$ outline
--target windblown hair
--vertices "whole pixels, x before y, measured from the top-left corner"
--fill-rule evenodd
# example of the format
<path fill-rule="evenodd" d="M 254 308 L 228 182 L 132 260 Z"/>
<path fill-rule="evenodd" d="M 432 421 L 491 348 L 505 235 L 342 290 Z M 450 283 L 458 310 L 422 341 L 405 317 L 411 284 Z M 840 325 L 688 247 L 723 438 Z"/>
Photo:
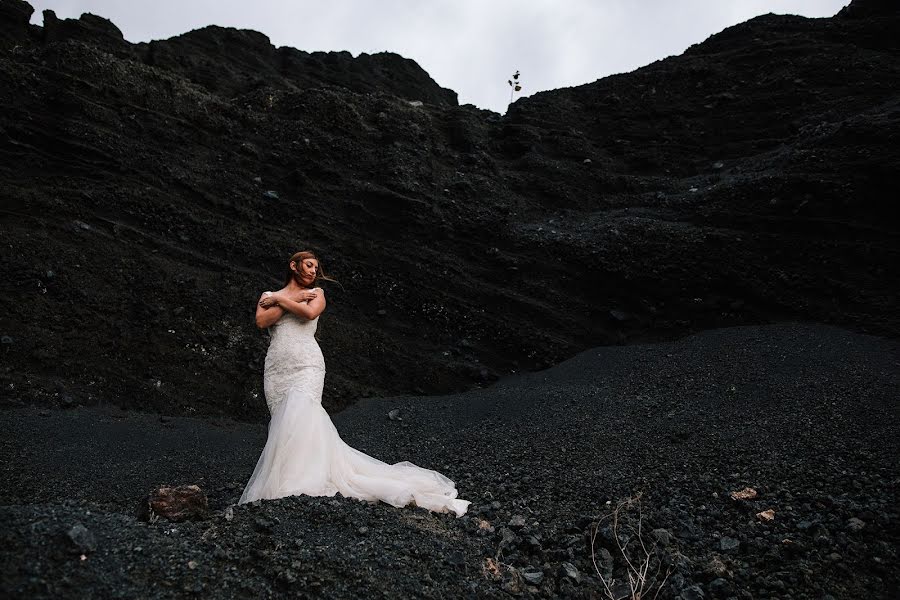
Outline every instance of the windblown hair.
<path fill-rule="evenodd" d="M 301 263 L 304 259 L 316 259 L 319 263 L 316 278 L 313 283 L 314 286 L 321 281 L 329 281 L 339 283 L 334 279 L 324 273 L 321 262 L 318 258 L 312 251 L 305 250 L 294 253 L 288 261 L 287 269 L 285 277 L 284 286 L 287 286 L 296 276 L 295 272 L 291 270 L 290 265 L 291 262 Z"/>

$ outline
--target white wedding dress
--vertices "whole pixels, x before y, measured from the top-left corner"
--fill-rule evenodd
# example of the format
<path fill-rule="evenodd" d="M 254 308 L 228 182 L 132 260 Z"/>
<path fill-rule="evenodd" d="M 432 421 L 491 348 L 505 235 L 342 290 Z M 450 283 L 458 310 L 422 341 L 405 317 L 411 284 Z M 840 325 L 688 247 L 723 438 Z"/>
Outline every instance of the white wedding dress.
<path fill-rule="evenodd" d="M 294 495 L 333 496 L 338 492 L 343 496 L 369 501 L 383 501 L 398 508 L 412 504 L 437 512 L 453 512 L 458 517 L 466 513 L 470 502 L 458 498 L 454 482 L 439 472 L 423 468 L 407 461 L 388 464 L 348 446 L 340 437 L 328 414 L 321 404 L 325 373 L 324 359 L 315 337 L 318 318 L 310 320 L 287 312 L 269 328 L 271 338 L 265 360 L 264 392 L 271 416 L 267 441 L 253 473 L 239 501 L 241 505 L 257 499 L 271 499 Z"/>

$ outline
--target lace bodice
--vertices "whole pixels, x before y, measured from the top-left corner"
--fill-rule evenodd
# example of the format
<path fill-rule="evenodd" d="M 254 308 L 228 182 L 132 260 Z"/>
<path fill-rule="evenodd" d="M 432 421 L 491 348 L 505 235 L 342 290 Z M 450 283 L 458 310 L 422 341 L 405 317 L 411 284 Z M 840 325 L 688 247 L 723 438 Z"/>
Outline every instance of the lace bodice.
<path fill-rule="evenodd" d="M 270 337 L 270 345 L 285 343 L 289 344 L 293 341 L 299 341 L 305 338 L 314 338 L 314 335 L 317 330 L 318 317 L 311 320 L 286 312 L 277 322 L 270 326 L 268 330 Z"/>
<path fill-rule="evenodd" d="M 264 386 L 266 401 L 271 411 L 277 404 L 283 401 L 292 384 L 302 375 L 299 371 L 305 368 L 316 368 L 325 370 L 324 358 L 315 337 L 319 317 L 309 320 L 286 311 L 276 323 L 269 327 L 270 341 L 265 361 Z"/>

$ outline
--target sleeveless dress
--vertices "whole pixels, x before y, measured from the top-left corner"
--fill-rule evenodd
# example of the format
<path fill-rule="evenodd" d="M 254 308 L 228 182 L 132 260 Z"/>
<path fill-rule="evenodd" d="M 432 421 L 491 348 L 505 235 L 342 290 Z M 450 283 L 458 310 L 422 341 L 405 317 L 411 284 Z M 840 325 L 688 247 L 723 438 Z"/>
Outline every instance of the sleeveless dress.
<path fill-rule="evenodd" d="M 327 496 L 341 495 L 368 501 L 382 501 L 399 508 L 412 504 L 437 512 L 453 512 L 458 517 L 466 513 L 470 502 L 458 499 L 455 483 L 439 472 L 423 468 L 407 461 L 388 464 L 351 447 L 342 440 L 321 402 L 326 370 L 322 353 L 315 338 L 318 318 L 310 320 L 286 312 L 269 330 L 271 338 L 265 360 L 264 391 L 270 414 L 267 441 L 253 473 L 239 501 L 241 505 L 257 499 L 271 499 L 294 495 Z"/>

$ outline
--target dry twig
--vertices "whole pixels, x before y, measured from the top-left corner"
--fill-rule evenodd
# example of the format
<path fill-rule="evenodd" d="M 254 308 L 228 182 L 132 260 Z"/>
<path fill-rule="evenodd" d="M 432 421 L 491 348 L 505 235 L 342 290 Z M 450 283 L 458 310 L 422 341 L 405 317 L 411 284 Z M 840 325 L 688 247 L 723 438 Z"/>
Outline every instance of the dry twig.
<path fill-rule="evenodd" d="M 619 553 L 625 561 L 630 600 L 640 600 L 648 598 L 656 599 L 671 573 L 671 567 L 667 568 L 664 576 L 660 582 L 659 577 L 662 564 L 660 560 L 653 560 L 656 553 L 656 541 L 649 548 L 643 536 L 642 525 L 643 518 L 639 494 L 621 501 L 611 513 L 602 517 L 593 527 L 591 538 L 591 557 L 596 572 L 604 588 L 604 593 L 609 600 L 621 600 L 622 596 L 616 596 L 614 589 L 616 581 L 612 576 L 608 580 L 602 573 L 597 561 L 595 549 L 597 536 L 604 521 L 611 520 L 612 535 Z M 637 511 L 637 525 L 633 523 L 634 518 L 627 513 L 631 508 Z M 650 568 L 656 561 L 656 570 L 651 576 Z"/>

